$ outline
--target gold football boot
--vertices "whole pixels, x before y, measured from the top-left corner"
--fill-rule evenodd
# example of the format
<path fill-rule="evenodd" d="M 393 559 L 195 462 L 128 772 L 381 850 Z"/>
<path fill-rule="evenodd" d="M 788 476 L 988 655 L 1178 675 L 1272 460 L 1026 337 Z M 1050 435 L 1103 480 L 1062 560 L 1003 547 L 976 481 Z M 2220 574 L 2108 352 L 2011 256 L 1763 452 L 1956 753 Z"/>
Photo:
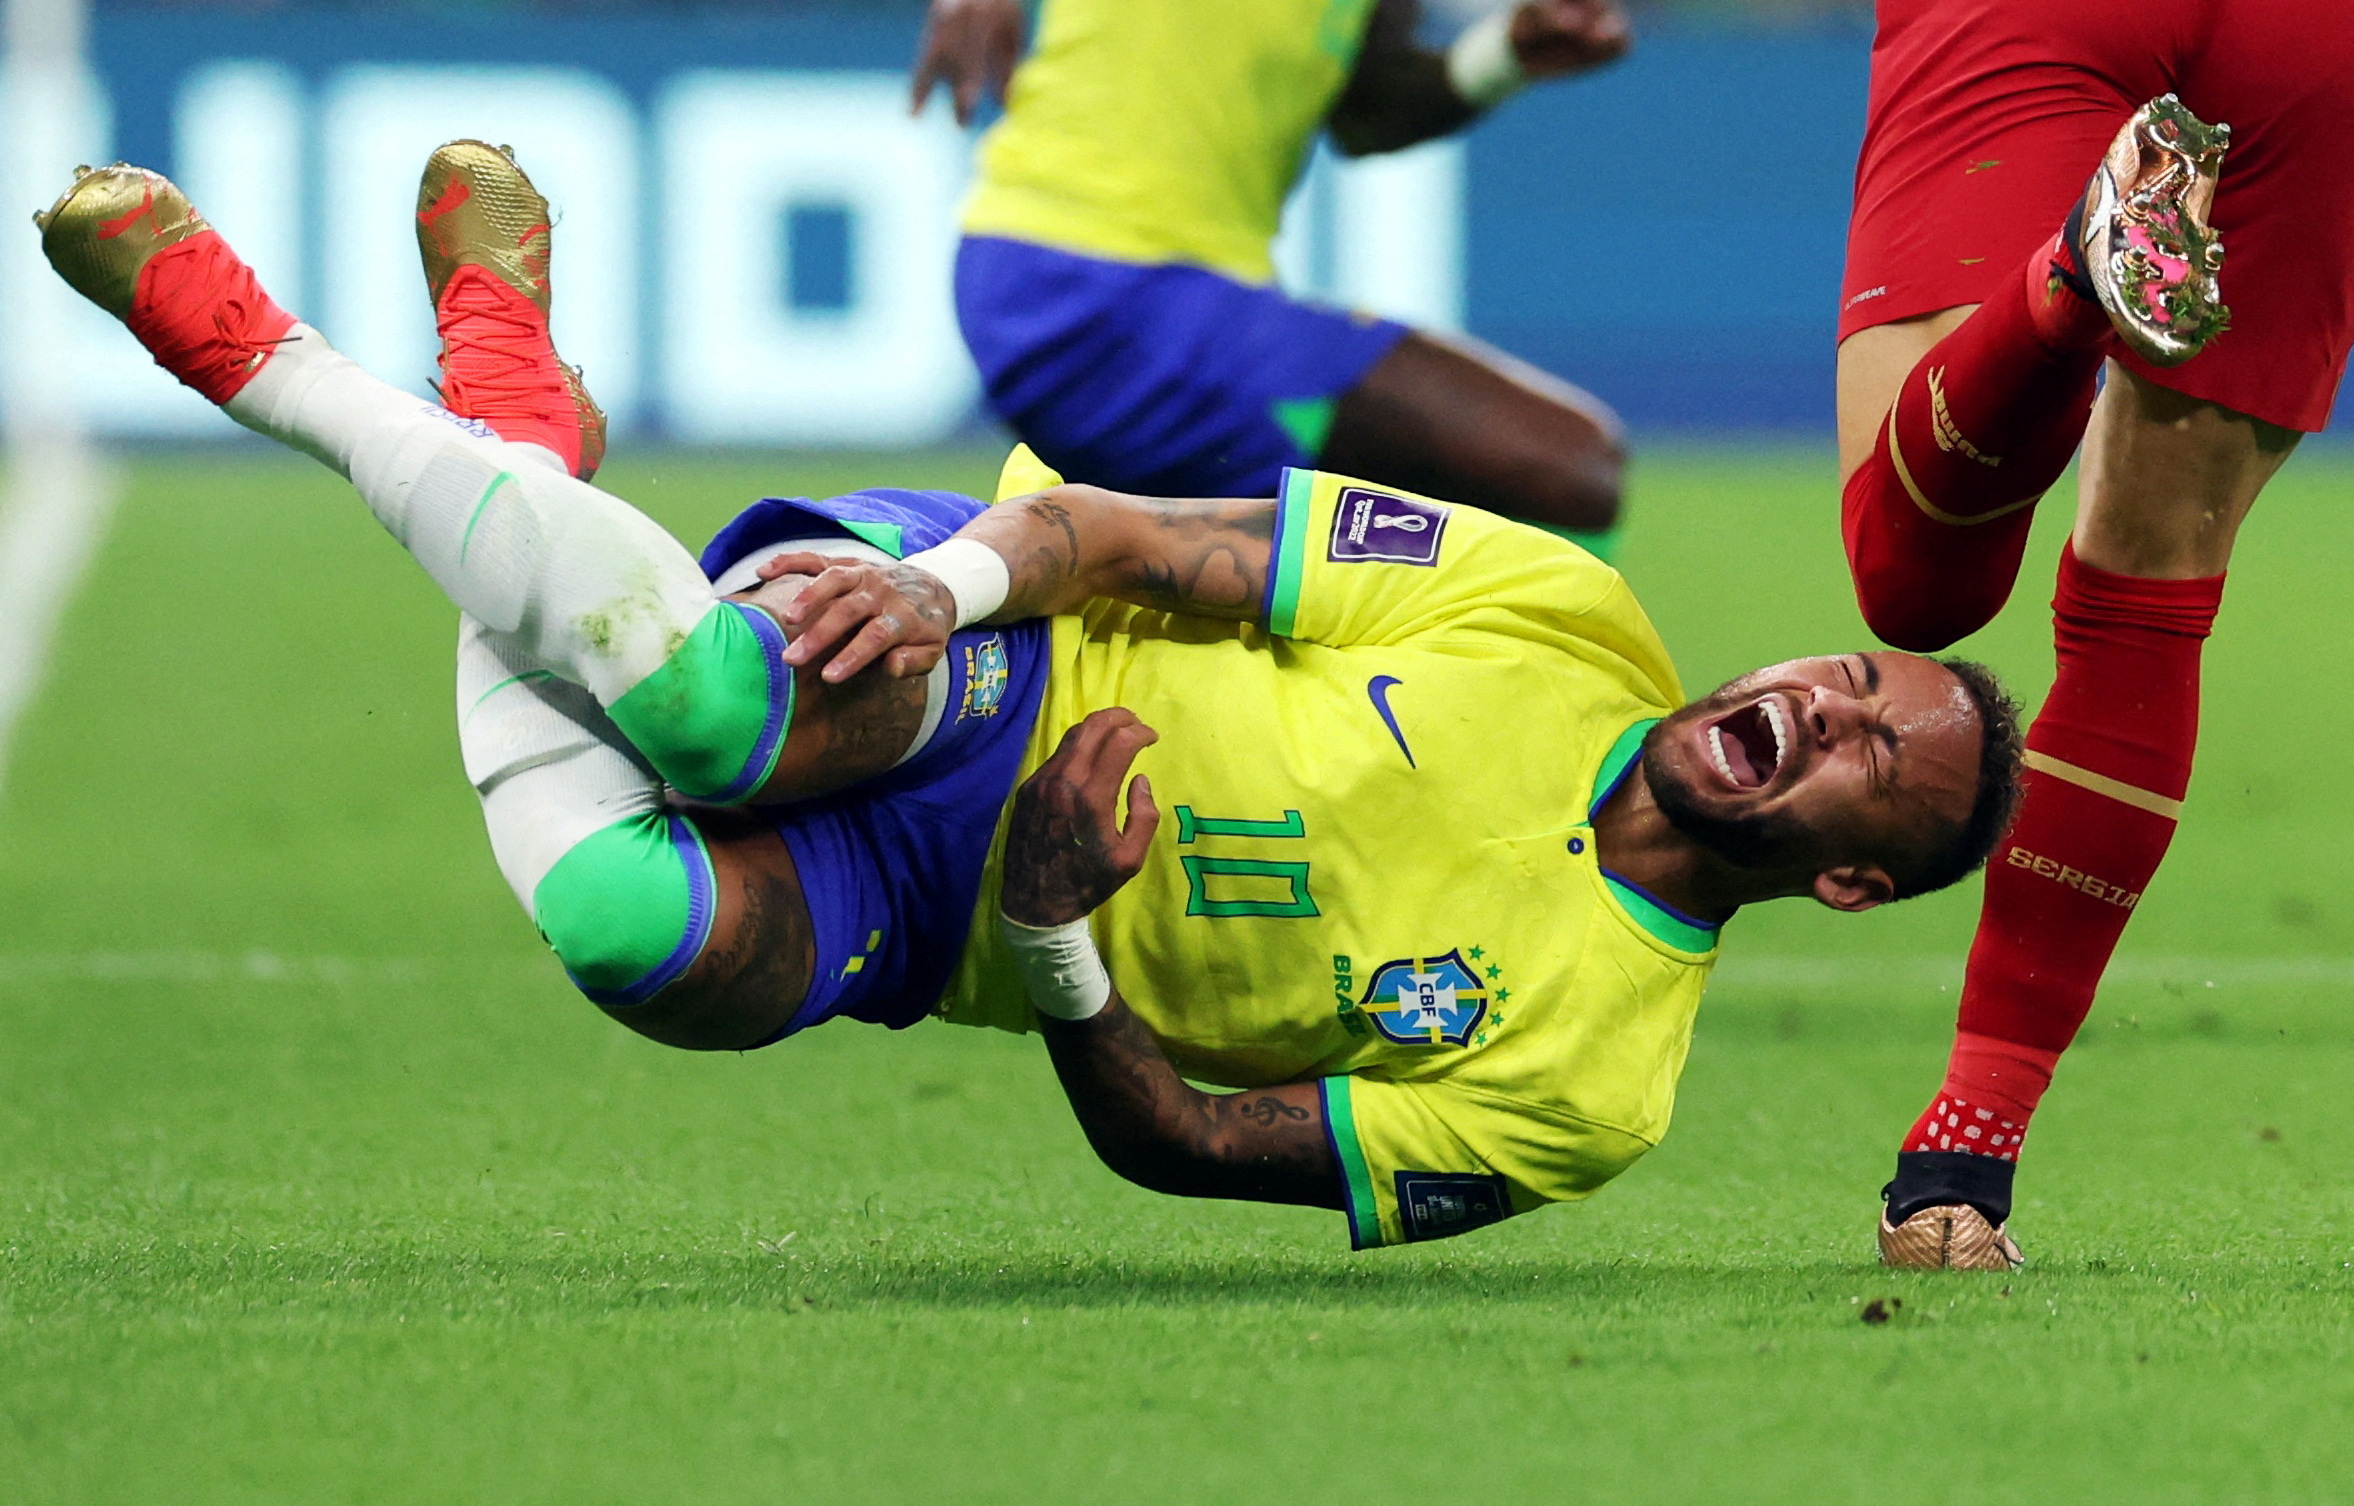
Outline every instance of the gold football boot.
<path fill-rule="evenodd" d="M 1980 1211 L 1966 1204 L 1934 1206 L 1915 1212 L 1899 1225 L 1890 1225 L 1884 1211 L 1877 1226 L 1881 1264 L 1894 1268 L 1999 1271 L 2015 1270 L 2024 1264 L 2024 1255 L 2002 1226 L 1992 1225 Z"/>
<path fill-rule="evenodd" d="M 119 318 L 127 316 L 135 300 L 141 271 L 157 253 L 211 228 L 179 189 L 160 174 L 119 162 L 101 168 L 77 167 L 75 181 L 49 210 L 33 215 L 42 235 L 44 253 L 59 275 L 85 297 Z"/>
<path fill-rule="evenodd" d="M 2207 125 L 2170 93 L 2141 106 L 2126 122 L 2087 187 L 2071 237 L 2092 293 L 2127 346 L 2154 366 L 2175 366 L 2192 358 L 2230 322 L 2217 285 L 2224 249 L 2209 220 L 2230 135 L 2228 124 Z"/>
<path fill-rule="evenodd" d="M 34 215 L 48 260 L 69 285 L 125 323 L 165 370 L 215 403 L 226 403 L 247 385 L 293 328 L 295 320 L 269 298 L 253 274 L 175 185 L 160 174 L 120 162 L 101 168 L 78 168 L 75 182 L 48 211 Z"/>
<path fill-rule="evenodd" d="M 441 397 L 449 411 L 485 422 L 503 438 L 551 448 L 583 480 L 593 475 L 605 452 L 606 419 L 581 381 L 581 372 L 557 357 L 549 330 L 552 219 L 547 202 L 505 149 L 468 139 L 447 143 L 431 154 L 421 179 L 416 218 L 419 248 L 443 343 Z"/>

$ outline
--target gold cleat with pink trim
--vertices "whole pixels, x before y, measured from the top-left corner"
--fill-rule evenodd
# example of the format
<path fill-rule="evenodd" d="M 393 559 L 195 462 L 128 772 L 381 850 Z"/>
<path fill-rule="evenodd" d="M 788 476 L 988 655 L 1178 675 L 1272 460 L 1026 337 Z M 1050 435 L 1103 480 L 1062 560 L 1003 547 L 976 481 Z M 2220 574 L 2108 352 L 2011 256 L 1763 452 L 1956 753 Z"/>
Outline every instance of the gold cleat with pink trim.
<path fill-rule="evenodd" d="M 2190 360 L 2229 325 L 2229 314 L 2217 287 L 2224 249 L 2209 220 L 2230 135 L 2228 124 L 2207 125 L 2170 93 L 2145 104 L 2129 118 L 2088 185 L 2069 238 L 2090 289 L 2125 345 L 2153 365 L 2168 367 Z"/>

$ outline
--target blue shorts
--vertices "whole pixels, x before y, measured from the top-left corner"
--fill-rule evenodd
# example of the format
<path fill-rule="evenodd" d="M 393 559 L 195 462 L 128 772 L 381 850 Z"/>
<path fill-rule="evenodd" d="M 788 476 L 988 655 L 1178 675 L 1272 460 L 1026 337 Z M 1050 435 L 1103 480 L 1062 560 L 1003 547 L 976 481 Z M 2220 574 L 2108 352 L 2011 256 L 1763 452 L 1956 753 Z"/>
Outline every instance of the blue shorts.
<path fill-rule="evenodd" d="M 958 320 L 995 412 L 1047 463 L 1072 480 L 1160 496 L 1274 496 L 1283 468 L 1314 466 L 1335 404 L 1409 331 L 1402 325 L 1294 301 L 1275 289 L 1248 285 L 1194 266 L 1122 264 L 1013 240 L 974 236 L 960 243 L 954 280 Z"/>
<path fill-rule="evenodd" d="M 792 856 L 812 921 L 816 955 L 811 987 L 792 1019 L 771 1041 L 839 1016 L 902 1029 L 930 1015 L 960 962 L 997 822 L 1015 783 L 1045 686 L 1050 637 L 1046 621 L 1004 627 L 965 629 L 950 638 L 948 694 L 938 728 L 925 748 L 906 764 L 847 791 L 765 811 Z M 700 563 L 713 578 L 766 544 L 838 533 L 863 539 L 898 557 L 938 544 L 986 505 L 952 493 L 879 490 L 822 500 L 765 498 L 727 525 L 704 551 Z"/>

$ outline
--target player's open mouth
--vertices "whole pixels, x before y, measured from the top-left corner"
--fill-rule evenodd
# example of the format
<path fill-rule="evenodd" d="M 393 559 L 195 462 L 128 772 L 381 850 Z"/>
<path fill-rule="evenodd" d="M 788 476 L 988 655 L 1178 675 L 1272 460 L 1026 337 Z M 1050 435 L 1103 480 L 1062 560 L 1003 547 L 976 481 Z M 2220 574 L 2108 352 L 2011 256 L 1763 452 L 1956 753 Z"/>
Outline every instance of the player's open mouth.
<path fill-rule="evenodd" d="M 1738 789 L 1756 789 L 1768 784 L 1781 767 L 1790 745 L 1789 713 L 1779 697 L 1768 696 L 1707 724 L 1702 737 L 1714 766 L 1727 783 Z"/>

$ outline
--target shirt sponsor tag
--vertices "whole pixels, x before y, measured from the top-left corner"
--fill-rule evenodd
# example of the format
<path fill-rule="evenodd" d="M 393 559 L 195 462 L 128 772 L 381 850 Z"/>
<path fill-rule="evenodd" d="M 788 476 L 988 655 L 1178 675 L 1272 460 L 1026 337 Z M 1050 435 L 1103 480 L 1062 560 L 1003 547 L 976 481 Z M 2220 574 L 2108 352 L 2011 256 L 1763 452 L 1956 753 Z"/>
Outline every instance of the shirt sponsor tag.
<path fill-rule="evenodd" d="M 1347 487 L 1340 493 L 1327 560 L 1337 563 L 1379 561 L 1435 567 L 1450 509 L 1443 506 L 1360 487 Z"/>
<path fill-rule="evenodd" d="M 1504 1220 L 1511 1213 L 1504 1177 L 1402 1170 L 1395 1173 L 1397 1198 L 1406 1239 L 1416 1241 L 1445 1237 Z"/>

